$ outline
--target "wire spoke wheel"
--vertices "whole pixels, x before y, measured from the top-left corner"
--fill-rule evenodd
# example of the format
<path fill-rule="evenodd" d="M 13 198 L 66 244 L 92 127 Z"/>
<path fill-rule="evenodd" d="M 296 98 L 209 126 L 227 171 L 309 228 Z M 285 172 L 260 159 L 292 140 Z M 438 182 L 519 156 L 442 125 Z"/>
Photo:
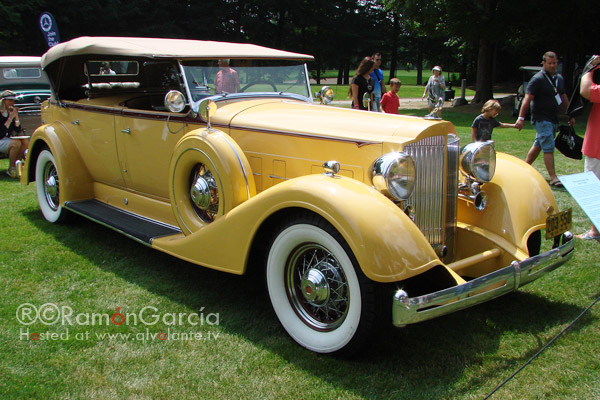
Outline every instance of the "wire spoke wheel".
<path fill-rule="evenodd" d="M 376 294 L 374 283 L 363 274 L 350 248 L 340 233 L 330 224 L 318 216 L 308 213 L 298 213 L 282 221 L 273 236 L 266 257 L 266 282 L 272 306 L 281 324 L 288 334 L 299 344 L 310 350 L 320 353 L 335 353 L 339 355 L 352 355 L 359 351 L 369 340 L 379 319 L 375 300 Z"/>
<path fill-rule="evenodd" d="M 296 313 L 307 325 L 316 330 L 327 331 L 333 330 L 343 322 L 348 311 L 349 299 L 349 292 L 346 277 L 341 266 L 332 253 L 322 246 L 315 243 L 309 243 L 298 247 L 291 255 L 286 266 L 286 289 L 288 297 Z"/>
<path fill-rule="evenodd" d="M 45 164 L 42 180 L 43 179 L 45 197 L 48 205 L 54 211 L 58 210 L 59 204 L 59 196 L 60 192 L 59 187 L 59 177 L 56 168 L 54 164 L 50 162 Z"/>
<path fill-rule="evenodd" d="M 35 182 L 38 201 L 42 213 L 47 221 L 54 223 L 67 221 L 69 216 L 68 210 L 63 209 L 60 202 L 60 182 L 59 173 L 55 158 L 48 149 L 44 149 L 40 153 L 37 158 L 35 166 Z"/>

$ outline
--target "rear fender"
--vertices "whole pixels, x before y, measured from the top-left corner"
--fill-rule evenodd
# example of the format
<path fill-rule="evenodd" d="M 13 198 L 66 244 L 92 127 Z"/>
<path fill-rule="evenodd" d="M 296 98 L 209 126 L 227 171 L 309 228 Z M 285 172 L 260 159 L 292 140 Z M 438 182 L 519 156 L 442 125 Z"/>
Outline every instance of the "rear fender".
<path fill-rule="evenodd" d="M 38 127 L 30 138 L 27 160 L 21 178 L 21 183 L 25 185 L 36 180 L 35 171 L 37 159 L 41 151 L 47 148 L 51 151 L 55 159 L 61 183 L 60 202 L 62 206 L 67 201 L 81 200 L 93 198 L 93 186 L 91 177 L 83 161 L 79 152 L 65 126 L 56 122 Z"/>

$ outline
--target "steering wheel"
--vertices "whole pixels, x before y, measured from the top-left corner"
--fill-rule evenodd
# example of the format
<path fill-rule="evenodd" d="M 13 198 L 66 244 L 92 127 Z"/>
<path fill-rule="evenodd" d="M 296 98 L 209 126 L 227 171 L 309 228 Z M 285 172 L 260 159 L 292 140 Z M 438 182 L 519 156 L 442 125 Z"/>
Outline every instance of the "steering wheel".
<path fill-rule="evenodd" d="M 244 92 L 249 88 L 252 86 L 260 84 L 266 84 L 270 85 L 273 89 L 273 92 L 277 92 L 277 88 L 276 88 L 275 84 L 269 82 L 265 82 L 257 81 L 258 82 L 253 82 L 249 83 L 239 90 L 240 93 Z"/>

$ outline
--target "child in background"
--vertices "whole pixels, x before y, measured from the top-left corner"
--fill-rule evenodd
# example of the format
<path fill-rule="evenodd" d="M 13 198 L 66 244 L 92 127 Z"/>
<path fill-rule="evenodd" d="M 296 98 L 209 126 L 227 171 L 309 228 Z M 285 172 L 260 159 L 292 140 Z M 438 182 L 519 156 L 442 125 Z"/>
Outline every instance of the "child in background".
<path fill-rule="evenodd" d="M 495 118 L 499 113 L 501 109 L 500 103 L 496 100 L 491 99 L 487 101 L 481 110 L 482 114 L 476 117 L 472 125 L 472 141 L 484 141 L 491 140 L 492 132 L 495 127 L 510 128 L 515 128 L 515 124 L 502 123 L 496 120 Z"/>
<path fill-rule="evenodd" d="M 383 113 L 398 114 L 399 102 L 399 97 L 397 94 L 402 84 L 400 80 L 396 78 L 392 78 L 390 81 L 390 91 L 386 92 L 382 97 L 381 102 L 381 106 Z"/>

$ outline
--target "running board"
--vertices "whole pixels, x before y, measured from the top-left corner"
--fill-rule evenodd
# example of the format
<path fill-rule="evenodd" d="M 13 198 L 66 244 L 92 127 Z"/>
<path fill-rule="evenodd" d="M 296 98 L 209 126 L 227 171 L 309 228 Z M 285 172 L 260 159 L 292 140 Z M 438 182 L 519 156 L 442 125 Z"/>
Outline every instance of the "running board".
<path fill-rule="evenodd" d="M 182 234 L 179 228 L 140 216 L 117 208 L 97 200 L 86 200 L 84 201 L 69 201 L 64 204 L 64 208 L 119 232 L 146 245 L 151 245 L 153 239 L 160 237 L 178 234 Z"/>

